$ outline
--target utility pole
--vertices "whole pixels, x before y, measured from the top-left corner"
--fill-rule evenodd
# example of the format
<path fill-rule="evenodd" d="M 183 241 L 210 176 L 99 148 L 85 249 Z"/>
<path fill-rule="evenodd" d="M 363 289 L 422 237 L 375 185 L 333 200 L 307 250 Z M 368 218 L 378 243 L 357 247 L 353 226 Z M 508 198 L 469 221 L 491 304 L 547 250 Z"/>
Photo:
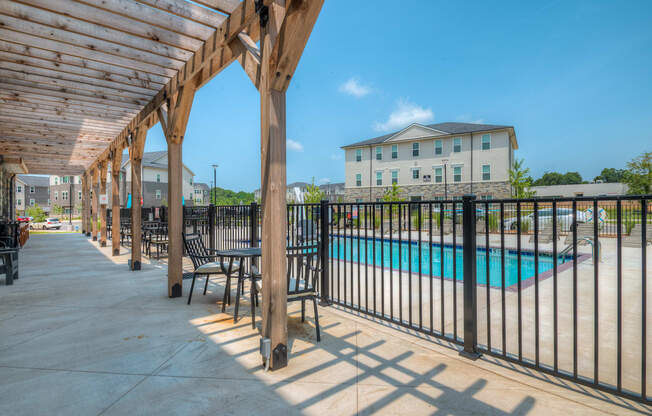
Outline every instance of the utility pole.
<path fill-rule="evenodd" d="M 448 160 L 444 158 L 443 162 L 444 176 L 445 190 L 445 194 L 444 199 L 447 200 L 447 166 L 446 164 Z"/>
<path fill-rule="evenodd" d="M 219 165 L 215 164 L 212 165 L 214 172 L 213 187 L 211 190 L 211 200 L 214 205 L 216 204 L 216 170 Z"/>
<path fill-rule="evenodd" d="M 69 199 L 69 223 L 71 226 L 72 222 L 72 216 L 73 206 L 72 202 L 73 198 L 73 186 L 74 176 L 70 176 L 69 179 L 69 185 L 70 189 L 68 197 Z"/>

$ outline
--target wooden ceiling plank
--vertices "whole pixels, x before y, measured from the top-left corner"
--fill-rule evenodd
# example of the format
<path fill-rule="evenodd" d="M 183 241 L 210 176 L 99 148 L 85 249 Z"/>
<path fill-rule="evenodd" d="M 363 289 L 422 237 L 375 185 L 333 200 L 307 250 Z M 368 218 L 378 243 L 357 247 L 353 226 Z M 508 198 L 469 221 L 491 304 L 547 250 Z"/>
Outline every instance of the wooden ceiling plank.
<path fill-rule="evenodd" d="M 26 74 L 31 74 L 56 79 L 63 81 L 70 81 L 83 88 L 81 84 L 96 87 L 109 88 L 116 91 L 116 95 L 122 92 L 134 93 L 137 96 L 151 96 L 155 95 L 157 91 L 153 89 L 148 89 L 132 85 L 128 85 L 102 79 L 94 78 L 85 75 L 68 73 L 57 70 L 46 69 L 30 65 L 4 61 L 0 59 L 0 68 L 20 72 Z"/>
<path fill-rule="evenodd" d="M 0 27 L 0 39 L 22 44 L 27 46 L 36 45 L 40 48 L 71 55 L 86 59 L 93 60 L 107 64 L 121 66 L 128 69 L 141 71 L 166 77 L 172 77 L 177 73 L 177 69 L 143 62 L 108 53 L 90 48 L 82 47 L 46 37 L 38 36 L 34 34 L 11 30 Z M 8 17 L 0 16 L 0 26 L 4 19 L 11 19 Z"/>
<path fill-rule="evenodd" d="M 71 130 L 75 129 L 79 132 L 98 132 L 108 134 L 115 134 L 115 130 L 119 131 L 119 129 L 106 128 L 102 128 L 90 126 L 85 126 L 80 123 L 34 118 L 24 116 L 19 119 L 12 117 L 8 117 L 4 115 L 0 115 L 0 122 L 18 124 L 18 125 L 25 124 L 34 126 L 53 127 L 61 126 L 62 127 L 66 127 Z"/>
<path fill-rule="evenodd" d="M 200 23 L 213 28 L 218 27 L 227 18 L 222 14 L 216 12 L 216 11 L 208 9 L 184 0 L 136 0 L 140 3 L 171 13 L 180 17 Z"/>
<path fill-rule="evenodd" d="M 63 28 L 65 31 L 82 35 L 129 47 L 150 53 L 184 62 L 192 56 L 192 52 L 148 39 L 137 36 L 114 29 L 110 26 L 103 26 L 77 19 L 76 13 L 68 17 L 59 13 L 32 6 L 31 0 L 29 5 L 7 0 L 0 3 L 0 12 L 23 20 L 27 15 L 29 21 L 55 28 Z"/>
<path fill-rule="evenodd" d="M 95 111 L 91 109 L 80 107 L 50 105 L 45 103 L 27 103 L 14 101 L 9 104 L 5 104 L 0 99 L 0 110 L 6 110 L 13 109 L 25 111 L 31 111 L 37 113 L 48 113 L 59 114 L 78 117 L 80 118 L 85 117 L 89 119 L 105 120 L 109 120 L 119 124 L 121 123 L 128 122 L 131 118 L 128 114 L 110 113 L 105 111 L 101 112 Z"/>
<path fill-rule="evenodd" d="M 241 2 L 238 0 L 193 0 L 197 3 L 214 9 L 226 14 L 231 14 L 239 4 Z"/>
<path fill-rule="evenodd" d="M 201 40 L 207 39 L 212 33 L 214 29 L 208 26 L 188 20 L 167 12 L 141 4 L 133 0 L 114 0 L 110 1 L 102 0 L 76 0 L 93 6 L 99 8 L 104 9 L 123 16 L 140 20 L 144 22 Z"/>
<path fill-rule="evenodd" d="M 11 53 L 20 56 L 38 59 L 48 62 L 55 66 L 62 65 L 67 65 L 73 68 L 85 69 L 91 71 L 97 71 L 105 79 L 121 80 L 126 83 L 132 82 L 137 85 L 147 88 L 152 86 L 156 89 L 160 89 L 169 81 L 169 77 L 157 75 L 119 66 L 82 58 L 75 56 L 36 47 L 0 40 L 0 51 L 7 53 Z"/>
<path fill-rule="evenodd" d="M 36 84 L 32 81 L 27 81 L 17 77 L 13 78 L 0 78 L 0 84 L 7 84 L 7 90 L 16 90 L 13 86 L 29 88 L 34 92 L 44 95 L 48 95 L 59 96 L 65 98 L 79 98 L 83 97 L 88 100 L 100 104 L 121 106 L 127 108 L 142 108 L 142 99 L 131 98 L 113 95 L 108 96 L 100 93 L 74 88 L 66 87 L 62 87 L 52 84 Z"/>
<path fill-rule="evenodd" d="M 11 115 L 17 118 L 26 117 L 30 117 L 34 119 L 54 119 L 82 124 L 82 126 L 115 129 L 121 129 L 125 123 L 120 123 L 111 118 L 106 119 L 71 113 L 63 112 L 49 111 L 41 109 L 39 110 L 34 110 L 18 107 L 13 108 L 3 108 L 2 114 L 7 116 Z"/>
<path fill-rule="evenodd" d="M 108 27 L 148 39 L 192 52 L 202 46 L 202 41 L 178 32 L 175 32 L 164 27 L 160 27 L 138 20 L 132 16 L 126 17 L 106 10 L 70 0 L 17 0 L 23 2 L 28 2 L 28 4 L 69 16 L 73 16 L 78 19 Z"/>

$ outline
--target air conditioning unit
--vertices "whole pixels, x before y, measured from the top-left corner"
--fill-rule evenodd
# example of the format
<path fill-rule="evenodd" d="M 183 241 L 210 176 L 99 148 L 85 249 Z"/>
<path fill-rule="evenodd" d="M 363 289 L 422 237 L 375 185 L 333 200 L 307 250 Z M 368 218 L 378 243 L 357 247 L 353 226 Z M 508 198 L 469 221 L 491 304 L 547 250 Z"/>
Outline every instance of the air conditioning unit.
<path fill-rule="evenodd" d="M 423 182 L 431 182 L 431 175 L 423 175 Z"/>

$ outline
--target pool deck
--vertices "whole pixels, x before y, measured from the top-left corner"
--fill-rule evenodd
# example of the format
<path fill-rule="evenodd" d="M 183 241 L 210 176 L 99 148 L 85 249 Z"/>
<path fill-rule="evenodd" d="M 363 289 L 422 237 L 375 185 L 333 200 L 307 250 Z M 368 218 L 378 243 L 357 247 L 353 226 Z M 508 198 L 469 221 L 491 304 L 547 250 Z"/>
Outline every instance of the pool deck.
<path fill-rule="evenodd" d="M 460 357 L 456 348 L 416 332 L 400 329 L 333 307 L 321 307 L 322 342 L 315 342 L 312 315 L 309 309 L 306 323 L 301 323 L 296 304 L 292 304 L 288 321 L 290 360 L 289 367 L 275 372 L 263 372 L 258 351 L 258 329 L 252 330 L 246 296 L 242 304 L 243 318 L 233 325 L 232 306 L 220 314 L 223 278 L 211 283 L 206 297 L 198 290 L 191 306 L 186 305 L 186 298 L 167 299 L 166 262 L 145 259 L 141 272 L 127 271 L 128 250 L 123 248 L 121 257 L 110 257 L 110 247 L 103 248 L 77 234 L 33 235 L 20 255 L 21 278 L 9 287 L 0 282 L 0 414 L 14 415 L 211 414 L 342 414 L 519 414 L 608 414 L 615 415 L 651 413 L 652 408 L 488 357 L 473 361 Z M 190 281 L 184 280 L 184 296 L 188 293 Z"/>

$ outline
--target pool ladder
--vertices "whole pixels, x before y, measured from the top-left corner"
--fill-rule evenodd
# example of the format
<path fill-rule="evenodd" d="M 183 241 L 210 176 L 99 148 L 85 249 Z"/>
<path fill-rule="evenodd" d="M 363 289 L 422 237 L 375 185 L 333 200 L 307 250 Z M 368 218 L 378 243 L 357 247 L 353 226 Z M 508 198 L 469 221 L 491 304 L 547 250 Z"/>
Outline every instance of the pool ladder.
<path fill-rule="evenodd" d="M 594 243 L 594 239 L 590 237 L 581 237 L 577 239 L 577 244 L 581 241 L 585 241 L 591 245 L 592 251 L 592 258 L 596 257 L 595 256 L 595 252 L 594 252 L 596 248 Z M 563 256 L 567 254 L 572 250 L 573 246 L 572 242 L 559 253 L 558 252 L 558 256 Z M 598 254 L 598 261 L 601 262 L 601 244 L 598 240 L 597 248 Z"/>

